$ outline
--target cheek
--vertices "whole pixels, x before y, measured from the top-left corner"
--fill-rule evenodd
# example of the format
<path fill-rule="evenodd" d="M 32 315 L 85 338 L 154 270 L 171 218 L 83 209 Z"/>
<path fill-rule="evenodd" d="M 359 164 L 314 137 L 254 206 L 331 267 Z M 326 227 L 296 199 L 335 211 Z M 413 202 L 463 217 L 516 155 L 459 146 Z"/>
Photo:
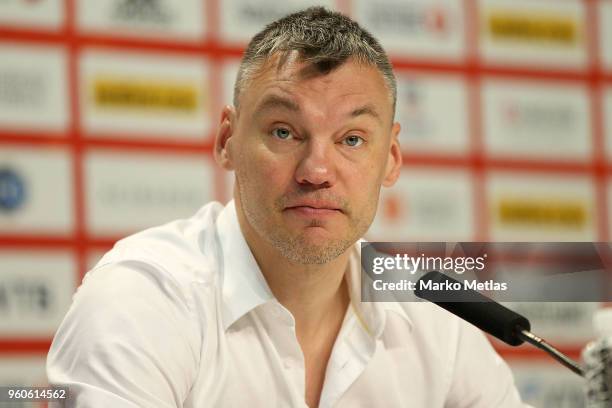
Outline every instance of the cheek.
<path fill-rule="evenodd" d="M 290 160 L 283 160 L 271 154 L 265 149 L 258 148 L 245 151 L 240 158 L 240 162 L 236 167 L 236 173 L 242 185 L 250 190 L 251 194 L 254 194 L 263 199 L 277 198 L 279 192 L 284 191 L 289 184 L 292 176 Z"/>
<path fill-rule="evenodd" d="M 363 212 L 370 212 L 375 211 L 381 186 L 382 174 L 380 170 L 380 166 L 353 166 L 347 174 L 346 179 L 350 189 L 349 196 L 354 197 L 352 205 L 356 208 L 360 207 Z"/>

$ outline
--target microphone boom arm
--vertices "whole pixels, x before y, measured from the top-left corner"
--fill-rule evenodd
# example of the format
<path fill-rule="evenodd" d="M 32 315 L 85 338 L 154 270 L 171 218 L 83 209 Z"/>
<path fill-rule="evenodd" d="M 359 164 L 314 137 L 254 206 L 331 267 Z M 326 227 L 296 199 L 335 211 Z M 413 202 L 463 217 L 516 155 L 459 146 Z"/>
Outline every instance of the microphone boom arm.
<path fill-rule="evenodd" d="M 543 339 L 526 330 L 519 327 L 517 333 L 517 335 L 523 340 L 547 353 L 560 363 L 583 378 L 585 375 L 584 369 L 577 363 L 548 343 Z"/>

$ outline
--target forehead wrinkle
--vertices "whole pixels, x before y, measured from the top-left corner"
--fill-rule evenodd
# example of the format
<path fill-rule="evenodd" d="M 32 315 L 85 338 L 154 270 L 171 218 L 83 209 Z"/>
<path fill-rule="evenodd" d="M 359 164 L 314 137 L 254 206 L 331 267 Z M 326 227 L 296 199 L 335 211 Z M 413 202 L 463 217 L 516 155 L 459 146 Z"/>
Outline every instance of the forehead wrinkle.
<path fill-rule="evenodd" d="M 271 110 L 277 109 L 281 109 L 296 113 L 300 113 L 300 107 L 298 103 L 294 100 L 290 98 L 276 94 L 270 94 L 265 96 L 255 109 L 254 116 L 260 115 L 266 111 Z"/>
<path fill-rule="evenodd" d="M 360 116 L 364 115 L 368 115 L 372 117 L 382 124 L 382 119 L 378 113 L 373 105 L 369 104 L 365 105 L 357 108 L 350 112 L 349 116 L 354 118 Z"/>

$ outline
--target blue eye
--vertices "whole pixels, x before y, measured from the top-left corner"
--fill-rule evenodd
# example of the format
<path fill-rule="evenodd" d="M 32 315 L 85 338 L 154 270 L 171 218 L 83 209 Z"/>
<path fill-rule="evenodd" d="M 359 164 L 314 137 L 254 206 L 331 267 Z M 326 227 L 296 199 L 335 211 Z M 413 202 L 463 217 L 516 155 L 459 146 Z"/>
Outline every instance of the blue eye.
<path fill-rule="evenodd" d="M 355 147 L 360 145 L 364 142 L 363 138 L 360 137 L 355 135 L 350 135 L 344 139 L 345 144 L 346 144 L 351 147 Z"/>
<path fill-rule="evenodd" d="M 285 128 L 275 128 L 274 130 L 273 128 L 272 134 L 278 138 L 283 140 L 287 139 L 291 137 L 291 131 Z"/>

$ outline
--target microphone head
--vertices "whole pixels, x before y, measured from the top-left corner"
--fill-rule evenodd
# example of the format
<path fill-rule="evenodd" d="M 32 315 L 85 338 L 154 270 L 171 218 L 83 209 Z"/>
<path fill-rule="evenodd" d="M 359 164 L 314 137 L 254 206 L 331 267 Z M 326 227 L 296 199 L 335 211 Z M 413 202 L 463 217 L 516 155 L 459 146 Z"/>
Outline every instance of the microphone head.
<path fill-rule="evenodd" d="M 432 302 L 508 344 L 514 346 L 521 345 L 525 341 L 517 335 L 523 330 L 530 330 L 530 323 L 527 318 L 507 308 L 474 290 L 465 288 L 464 284 L 437 271 L 430 271 L 417 281 L 414 293 L 418 297 Z M 453 287 L 462 289 L 449 289 Z"/>

